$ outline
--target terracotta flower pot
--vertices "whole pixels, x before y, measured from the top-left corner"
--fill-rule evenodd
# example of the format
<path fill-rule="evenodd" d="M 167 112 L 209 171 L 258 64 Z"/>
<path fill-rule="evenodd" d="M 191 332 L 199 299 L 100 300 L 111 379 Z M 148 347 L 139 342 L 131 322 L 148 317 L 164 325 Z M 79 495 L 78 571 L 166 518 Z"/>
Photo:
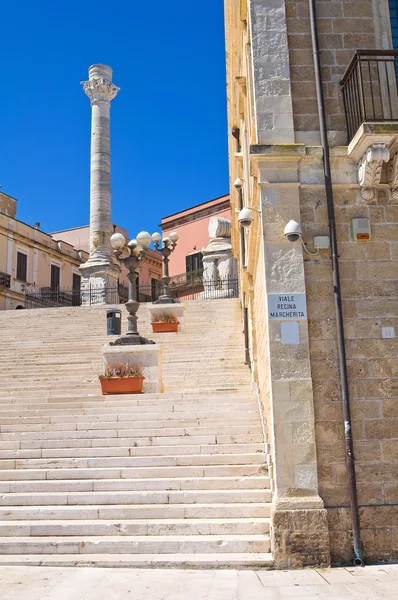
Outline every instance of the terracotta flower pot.
<path fill-rule="evenodd" d="M 172 332 L 177 332 L 178 330 L 179 322 L 172 322 L 168 323 L 162 322 L 152 322 L 152 325 L 153 333 Z"/>
<path fill-rule="evenodd" d="M 140 377 L 124 377 L 100 378 L 100 381 L 103 395 L 120 394 L 127 394 L 142 393 L 142 389 L 143 385 L 144 377 Z"/>

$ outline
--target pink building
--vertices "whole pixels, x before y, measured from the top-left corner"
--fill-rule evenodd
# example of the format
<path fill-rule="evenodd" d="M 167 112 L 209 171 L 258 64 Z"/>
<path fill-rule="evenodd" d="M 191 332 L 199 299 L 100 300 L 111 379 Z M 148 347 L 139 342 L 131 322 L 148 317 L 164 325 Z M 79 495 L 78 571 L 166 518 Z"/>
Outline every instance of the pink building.
<path fill-rule="evenodd" d="M 160 280 L 162 276 L 162 264 L 161 255 L 153 249 L 149 249 L 147 255 L 146 259 L 141 265 L 139 277 L 140 284 L 147 286 L 154 285 L 154 280 Z M 90 241 L 90 228 L 89 225 L 55 232 L 50 235 L 57 240 L 61 240 L 73 246 L 79 250 L 89 252 Z M 122 264 L 122 271 L 120 281 L 123 285 L 128 286 L 127 270 Z M 115 232 L 123 234 L 128 241 L 129 237 L 128 231 L 114 224 Z"/>
<path fill-rule="evenodd" d="M 210 218 L 215 215 L 231 220 L 230 197 L 228 194 L 165 217 L 161 221 L 161 226 L 164 238 L 174 230 L 179 234 L 179 240 L 176 248 L 170 258 L 170 264 L 169 266 L 170 276 L 173 276 L 196 271 L 202 268 L 202 254 L 201 250 L 209 243 L 208 227 Z"/>

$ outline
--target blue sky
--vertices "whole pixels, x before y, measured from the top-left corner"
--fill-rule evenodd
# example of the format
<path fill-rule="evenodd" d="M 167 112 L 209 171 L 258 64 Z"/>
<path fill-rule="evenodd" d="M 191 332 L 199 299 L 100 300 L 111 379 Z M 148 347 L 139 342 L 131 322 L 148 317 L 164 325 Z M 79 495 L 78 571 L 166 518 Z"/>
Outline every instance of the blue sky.
<path fill-rule="evenodd" d="M 2 191 L 18 199 L 18 219 L 31 224 L 40 220 L 42 230 L 51 231 L 79 226 L 89 222 L 89 182 L 90 104 L 79 82 L 88 79 L 87 68 L 94 63 L 108 63 L 114 70 L 114 81 L 121 89 L 111 107 L 111 140 L 113 221 L 127 228 L 132 236 L 142 229 L 154 231 L 161 217 L 228 192 L 228 181 L 223 4 L 222 0 L 203 0 L 199 2 L 154 0 L 147 2 L 128 0 L 103 1 L 77 0 L 15 0 L 1 3 L 0 11 L 2 56 L 0 106 L 0 181 Z"/>

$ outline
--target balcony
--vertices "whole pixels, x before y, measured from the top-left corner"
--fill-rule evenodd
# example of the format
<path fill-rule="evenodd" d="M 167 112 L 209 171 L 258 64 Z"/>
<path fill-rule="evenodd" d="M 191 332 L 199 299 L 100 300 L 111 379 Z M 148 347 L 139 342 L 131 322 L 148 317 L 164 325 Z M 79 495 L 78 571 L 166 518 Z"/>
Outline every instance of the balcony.
<path fill-rule="evenodd" d="M 10 289 L 11 277 L 10 275 L 6 273 L 0 272 L 0 288 L 5 288 Z"/>
<path fill-rule="evenodd" d="M 351 142 L 363 123 L 393 123 L 398 121 L 398 103 L 397 84 L 398 62 L 398 51 L 358 50 L 351 61 L 340 83 L 342 88 L 345 110 L 348 135 Z"/>
<path fill-rule="evenodd" d="M 359 50 L 354 55 L 340 83 L 343 95 L 348 135 L 348 155 L 356 165 L 358 182 L 360 186 L 362 196 L 365 200 L 375 202 L 390 192 L 396 202 L 398 198 L 398 91 L 397 86 L 398 64 L 398 51 L 370 50 Z"/>

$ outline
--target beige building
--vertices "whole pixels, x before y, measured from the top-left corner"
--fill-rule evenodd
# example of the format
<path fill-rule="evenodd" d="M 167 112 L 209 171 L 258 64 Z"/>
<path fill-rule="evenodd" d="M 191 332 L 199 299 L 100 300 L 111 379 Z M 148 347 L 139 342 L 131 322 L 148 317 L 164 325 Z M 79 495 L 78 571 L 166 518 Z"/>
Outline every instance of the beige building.
<path fill-rule="evenodd" d="M 230 172 L 234 252 L 239 259 L 242 296 L 248 322 L 248 344 L 253 378 L 263 407 L 273 491 L 272 541 L 276 565 L 281 567 L 369 560 L 389 561 L 398 559 L 398 254 L 398 110 L 396 72 L 397 53 L 393 51 L 397 22 L 397 2 L 388 0 L 316 1 L 316 25 L 319 37 L 322 86 L 316 85 L 314 58 L 318 56 L 312 33 L 308 0 L 225 0 Z M 332 181 L 327 200 L 324 175 L 328 170 L 327 143 L 322 151 L 317 93 L 323 89 Z M 283 231 L 290 220 L 301 226 L 303 245 L 297 232 L 293 243 L 286 238 Z M 245 229 L 239 226 L 238 215 L 243 207 L 252 207 Z M 328 247 L 336 231 L 338 247 Z M 352 468 L 351 435 L 354 449 L 355 472 Z M 339 307 L 342 302 L 342 323 Z"/>
<path fill-rule="evenodd" d="M 41 231 L 39 223 L 32 227 L 16 219 L 17 205 L 17 200 L 5 194 L 0 191 L 0 310 L 25 308 L 25 295 L 26 291 L 33 293 L 42 290 L 57 290 L 61 288 L 73 290 L 80 293 L 80 277 L 79 265 L 88 258 L 88 253 L 83 250 L 78 250 L 64 241 L 55 239 L 50 235 Z"/>
<path fill-rule="evenodd" d="M 139 283 L 144 289 L 152 287 L 155 288 L 155 284 L 162 278 L 162 259 L 160 253 L 149 247 L 145 259 L 140 266 L 139 275 Z M 88 255 L 90 247 L 90 226 L 88 225 L 50 233 L 52 237 L 63 240 L 75 247 L 84 250 Z M 128 286 L 128 272 L 124 264 L 120 265 L 121 271 L 119 279 L 119 283 L 126 287 Z M 113 225 L 114 232 L 123 234 L 126 240 L 130 240 L 128 231 L 117 225 Z"/>

